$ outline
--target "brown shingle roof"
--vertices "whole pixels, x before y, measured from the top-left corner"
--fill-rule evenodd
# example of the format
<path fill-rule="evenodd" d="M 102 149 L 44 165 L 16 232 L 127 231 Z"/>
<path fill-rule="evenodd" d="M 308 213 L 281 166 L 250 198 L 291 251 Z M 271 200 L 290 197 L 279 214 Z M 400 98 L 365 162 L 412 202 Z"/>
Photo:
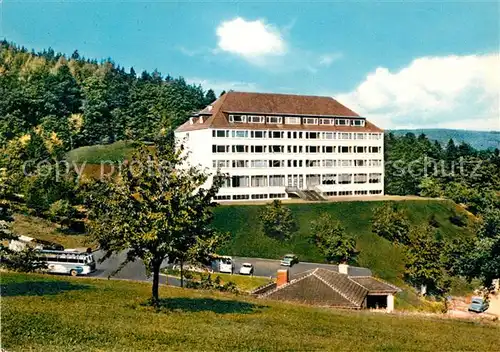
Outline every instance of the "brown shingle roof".
<path fill-rule="evenodd" d="M 188 131 L 209 128 L 226 128 L 267 130 L 271 129 L 294 130 L 329 131 L 381 132 L 382 130 L 366 120 L 365 127 L 318 125 L 289 125 L 241 123 L 229 123 L 228 118 L 229 113 L 236 113 L 299 116 L 331 116 L 358 117 L 360 116 L 331 97 L 280 94 L 235 92 L 228 92 L 215 101 L 211 106 L 204 109 L 197 114 L 203 117 L 203 124 L 197 120 L 193 125 L 188 121 L 178 128 L 178 131 Z"/>
<path fill-rule="evenodd" d="M 367 276 L 361 277 L 352 277 L 333 271 L 321 268 L 316 268 L 293 276 L 288 284 L 283 285 L 279 287 L 272 285 L 253 293 L 266 298 L 297 302 L 315 305 L 349 308 L 361 308 L 363 304 L 365 297 L 370 294 L 385 293 L 395 293 L 399 291 L 398 288 L 375 278 Z"/>

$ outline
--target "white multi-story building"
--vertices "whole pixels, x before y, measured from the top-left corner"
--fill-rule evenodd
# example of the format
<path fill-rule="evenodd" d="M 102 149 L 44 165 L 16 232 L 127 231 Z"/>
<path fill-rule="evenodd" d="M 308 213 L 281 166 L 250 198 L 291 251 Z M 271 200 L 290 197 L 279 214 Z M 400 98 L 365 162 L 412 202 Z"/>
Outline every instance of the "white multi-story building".
<path fill-rule="evenodd" d="M 242 201 L 272 199 L 284 199 L 296 197 L 312 200 L 319 200 L 330 197 L 349 196 L 367 197 L 384 194 L 384 178 L 383 131 L 365 119 L 330 97 L 256 93 L 228 92 L 212 104 L 193 116 L 176 130 L 176 136 L 190 152 L 189 163 L 207 168 L 214 174 L 219 170 L 228 176 L 215 199 L 222 201 Z"/>

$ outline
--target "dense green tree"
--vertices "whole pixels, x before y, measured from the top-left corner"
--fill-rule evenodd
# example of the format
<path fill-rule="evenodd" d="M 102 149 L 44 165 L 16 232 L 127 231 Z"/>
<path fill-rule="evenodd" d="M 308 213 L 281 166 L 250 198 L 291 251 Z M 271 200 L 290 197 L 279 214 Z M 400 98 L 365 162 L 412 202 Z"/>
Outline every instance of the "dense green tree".
<path fill-rule="evenodd" d="M 90 185 L 86 193 L 86 204 L 88 208 L 88 227 L 91 238 L 97 242 L 105 253 L 104 259 L 108 258 L 114 253 L 126 251 L 126 259 L 120 268 L 129 262 L 138 259 L 143 261 L 148 272 L 153 274 L 152 301 L 155 305 L 158 301 L 159 273 L 162 262 L 168 258 L 171 262 L 177 260 L 188 251 L 194 256 L 213 252 L 223 238 L 211 227 L 212 209 L 215 205 L 212 201 L 220 185 L 216 181 L 209 189 L 201 188 L 208 176 L 196 167 L 185 167 L 186 155 L 180 148 L 163 147 L 161 142 L 153 152 L 144 146 L 138 148 L 127 167 L 121 169 L 117 179 L 111 180 L 100 180 Z"/>
<path fill-rule="evenodd" d="M 217 99 L 215 94 L 213 90 L 211 89 L 210 89 L 206 92 L 205 97 L 205 105 L 208 105 L 212 103 Z"/>
<path fill-rule="evenodd" d="M 407 244 L 409 240 L 408 235 L 409 237 L 410 224 L 406 215 L 402 210 L 398 209 L 395 203 L 386 202 L 382 205 L 374 209 L 372 220 L 372 231 L 376 234 L 398 244 Z"/>
<path fill-rule="evenodd" d="M 356 243 L 355 239 L 348 235 L 344 227 L 339 222 L 334 220 L 328 213 L 322 213 L 317 219 L 312 222 L 311 227 L 312 239 L 320 251 L 328 262 L 341 263 L 347 263 L 353 260 L 358 253 L 356 250 Z"/>
<path fill-rule="evenodd" d="M 261 221 L 262 229 L 263 233 L 268 236 L 280 240 L 286 240 L 290 238 L 293 233 L 297 230 L 297 224 L 290 209 L 282 205 L 281 201 L 275 200 L 263 207 L 259 217 Z"/>

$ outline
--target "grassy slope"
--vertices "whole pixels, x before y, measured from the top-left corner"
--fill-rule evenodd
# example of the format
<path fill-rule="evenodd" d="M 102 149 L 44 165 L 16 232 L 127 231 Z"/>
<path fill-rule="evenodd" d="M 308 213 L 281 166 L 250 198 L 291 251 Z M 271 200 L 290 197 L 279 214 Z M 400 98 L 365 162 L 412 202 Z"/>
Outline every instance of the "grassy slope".
<path fill-rule="evenodd" d="M 378 276 L 392 281 L 396 283 L 404 268 L 402 251 L 388 241 L 372 233 L 370 222 L 373 209 L 381 204 L 381 202 L 334 202 L 336 203 L 293 204 L 287 205 L 293 212 L 299 224 L 299 230 L 289 242 L 283 242 L 269 238 L 262 233 L 258 216 L 264 206 L 222 206 L 217 208 L 215 214 L 215 227 L 233 234 L 230 244 L 222 251 L 234 255 L 268 258 L 278 258 L 288 252 L 292 252 L 299 255 L 299 260 L 321 262 L 323 259 L 309 239 L 311 221 L 318 217 L 322 212 L 327 212 L 342 223 L 350 234 L 356 237 L 358 248 L 361 252 L 357 261 L 358 265 L 368 267 Z M 452 203 L 446 201 L 420 200 L 418 201 L 403 201 L 397 202 L 406 210 L 412 224 L 419 224 L 426 223 L 433 213 L 439 223 L 443 236 L 449 238 L 468 234 L 466 229 L 455 226 L 448 220 L 453 213 L 462 211 Z"/>
<path fill-rule="evenodd" d="M 295 305 L 226 294 L 162 287 L 160 293 L 171 309 L 158 312 L 141 304 L 150 296 L 150 284 L 123 281 L 88 279 L 72 279 L 65 277 L 3 273 L 2 278 L 2 347 L 9 351 L 96 351 L 108 350 L 125 351 L 146 350 L 150 351 L 183 350 L 191 351 L 246 350 L 272 351 L 285 350 L 350 350 L 354 351 L 367 350 L 395 351 L 412 350 L 426 351 L 465 350 L 491 351 L 495 349 L 500 331 L 498 325 L 474 323 L 455 320 L 394 316 L 377 313 L 339 311 Z"/>
<path fill-rule="evenodd" d="M 103 162 L 110 161 L 122 161 L 129 156 L 133 148 L 133 142 L 127 141 L 120 141 L 107 145 L 98 145 L 81 147 L 71 150 L 67 155 L 68 162 L 81 163 L 85 161 L 89 164 L 99 164 L 102 160 Z"/>
<path fill-rule="evenodd" d="M 12 228 L 15 234 L 27 236 L 60 244 L 67 248 L 87 247 L 90 245 L 86 241 L 86 235 L 66 234 L 60 231 L 58 226 L 50 221 L 35 217 L 20 214 L 16 214 L 14 223 Z"/>

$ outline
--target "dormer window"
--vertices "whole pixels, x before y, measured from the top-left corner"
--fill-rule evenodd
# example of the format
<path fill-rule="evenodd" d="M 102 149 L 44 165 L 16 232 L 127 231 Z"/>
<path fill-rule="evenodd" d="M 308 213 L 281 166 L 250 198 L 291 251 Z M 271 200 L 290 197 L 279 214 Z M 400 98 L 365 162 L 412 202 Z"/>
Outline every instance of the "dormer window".
<path fill-rule="evenodd" d="M 246 123 L 247 119 L 247 116 L 245 115 L 236 115 L 230 114 L 229 117 L 229 121 L 233 123 Z"/>
<path fill-rule="evenodd" d="M 349 126 L 349 120 L 347 119 L 336 119 L 335 122 L 336 125 L 339 126 Z"/>
<path fill-rule="evenodd" d="M 304 124 L 310 125 L 314 125 L 318 124 L 318 118 L 304 118 Z"/>
<path fill-rule="evenodd" d="M 250 115 L 249 117 L 248 115 L 248 122 L 251 123 L 265 123 L 265 117 L 263 116 Z"/>
<path fill-rule="evenodd" d="M 365 120 L 361 119 L 356 119 L 352 121 L 352 125 L 355 126 L 364 127 L 365 125 Z"/>
<path fill-rule="evenodd" d="M 334 119 L 326 118 L 321 118 L 320 120 L 320 124 L 323 125 L 334 125 Z"/>
<path fill-rule="evenodd" d="M 282 117 L 280 116 L 267 116 L 266 119 L 268 124 L 282 124 Z"/>
<path fill-rule="evenodd" d="M 285 123 L 288 124 L 300 124 L 301 122 L 301 121 L 300 117 L 286 117 L 285 119 Z"/>

